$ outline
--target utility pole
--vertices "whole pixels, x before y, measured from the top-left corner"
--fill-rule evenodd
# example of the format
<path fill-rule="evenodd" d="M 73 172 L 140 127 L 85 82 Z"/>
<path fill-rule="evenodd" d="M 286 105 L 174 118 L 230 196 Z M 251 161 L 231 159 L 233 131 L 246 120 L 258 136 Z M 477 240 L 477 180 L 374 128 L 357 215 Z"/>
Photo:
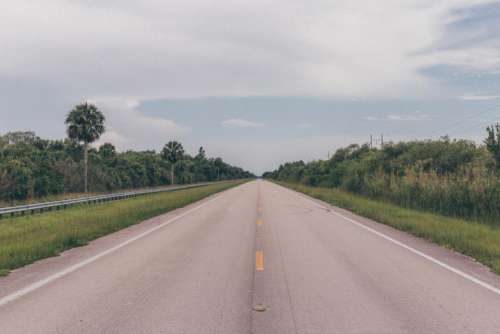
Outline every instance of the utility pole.
<path fill-rule="evenodd" d="M 383 137 L 383 133 L 381 133 L 381 149 L 383 149 L 384 144 Z"/>
<path fill-rule="evenodd" d="M 372 149 L 373 145 L 373 137 L 371 133 L 370 135 L 370 151 Z"/>

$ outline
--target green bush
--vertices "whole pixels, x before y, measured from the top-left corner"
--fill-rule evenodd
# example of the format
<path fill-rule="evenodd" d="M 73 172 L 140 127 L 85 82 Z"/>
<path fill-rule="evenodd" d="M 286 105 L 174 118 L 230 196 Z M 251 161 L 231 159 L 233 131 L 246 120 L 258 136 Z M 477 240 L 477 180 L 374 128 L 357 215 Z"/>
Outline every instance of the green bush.
<path fill-rule="evenodd" d="M 70 140 L 59 141 L 45 140 L 38 137 L 32 132 L 12 132 L 0 137 L 0 200 L 13 203 L 17 201 L 35 197 L 44 197 L 64 193 L 74 193 L 83 191 L 83 150 L 81 145 Z M 117 152 L 114 146 L 108 143 L 89 151 L 89 189 L 93 192 L 107 192 L 123 189 L 151 187 L 170 184 L 170 164 L 161 158 L 159 153 L 152 151 L 135 151 Z M 240 168 L 229 165 L 220 158 L 207 158 L 202 147 L 197 155 L 193 157 L 185 153 L 176 166 L 177 183 L 187 183 L 248 178 L 254 175 Z"/>
<path fill-rule="evenodd" d="M 340 149 L 327 161 L 320 160 L 307 163 L 301 161 L 283 164 L 276 171 L 265 173 L 265 177 L 287 182 L 297 182 L 310 186 L 322 186 L 338 188 L 372 198 L 391 202 L 403 207 L 425 210 L 453 217 L 460 217 L 500 225 L 500 180 L 494 157 L 486 146 L 479 146 L 467 140 L 451 140 L 445 137 L 439 140 L 418 141 L 386 144 L 383 149 L 371 149 L 366 145 L 361 146 L 353 145 Z"/>

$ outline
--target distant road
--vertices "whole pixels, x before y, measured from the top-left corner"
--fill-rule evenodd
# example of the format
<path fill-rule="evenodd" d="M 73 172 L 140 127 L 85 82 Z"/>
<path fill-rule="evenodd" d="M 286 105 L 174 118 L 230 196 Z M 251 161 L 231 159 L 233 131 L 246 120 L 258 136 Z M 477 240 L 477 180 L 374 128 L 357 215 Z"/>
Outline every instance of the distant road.
<path fill-rule="evenodd" d="M 227 334 L 264 333 L 268 334 L 318 333 L 500 333 L 500 279 L 468 258 L 339 209 L 334 209 L 297 193 L 265 181 L 253 181 L 202 201 L 94 241 L 90 245 L 65 252 L 62 256 L 37 262 L 0 279 L 0 334 L 24 333 L 132 333 L 222 333 Z"/>

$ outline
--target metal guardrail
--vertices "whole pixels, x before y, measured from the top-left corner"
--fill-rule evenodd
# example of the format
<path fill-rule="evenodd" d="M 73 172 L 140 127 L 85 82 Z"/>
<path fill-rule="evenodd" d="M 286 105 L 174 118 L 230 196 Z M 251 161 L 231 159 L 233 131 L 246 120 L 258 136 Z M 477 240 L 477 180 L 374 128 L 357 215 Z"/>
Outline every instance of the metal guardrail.
<path fill-rule="evenodd" d="M 204 186 L 212 183 L 198 183 L 187 185 L 172 186 L 150 189 L 142 190 L 91 196 L 57 201 L 46 202 L 24 205 L 0 208 L 0 219 L 8 215 L 12 217 L 18 215 L 24 215 L 27 213 L 35 214 L 47 211 L 64 209 L 71 206 L 82 204 L 89 204 L 98 203 L 136 197 L 142 195 L 186 189 Z"/>

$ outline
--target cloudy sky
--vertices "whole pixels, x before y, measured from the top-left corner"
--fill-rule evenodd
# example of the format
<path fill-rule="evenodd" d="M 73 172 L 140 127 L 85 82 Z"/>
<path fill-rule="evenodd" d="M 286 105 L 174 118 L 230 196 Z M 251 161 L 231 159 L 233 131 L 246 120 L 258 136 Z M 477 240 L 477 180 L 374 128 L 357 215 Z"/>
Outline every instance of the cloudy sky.
<path fill-rule="evenodd" d="M 382 132 L 386 141 L 433 138 L 445 135 L 481 140 L 485 126 L 500 119 L 500 2 L 476 0 L 386 0 L 382 1 L 324 0 L 309 1 L 285 0 L 49 0 L 45 1 L 17 0 L 0 3 L 0 132 L 29 129 L 46 138 L 64 137 L 64 117 L 73 105 L 85 100 L 95 102 L 107 117 L 107 132 L 101 140 L 113 143 L 120 149 L 158 149 L 167 141 L 174 138 L 182 141 L 191 153 L 202 144 L 210 155 L 216 155 L 257 173 L 274 168 L 286 160 L 323 158 L 343 144 L 368 142 L 371 133 L 378 137 Z"/>

